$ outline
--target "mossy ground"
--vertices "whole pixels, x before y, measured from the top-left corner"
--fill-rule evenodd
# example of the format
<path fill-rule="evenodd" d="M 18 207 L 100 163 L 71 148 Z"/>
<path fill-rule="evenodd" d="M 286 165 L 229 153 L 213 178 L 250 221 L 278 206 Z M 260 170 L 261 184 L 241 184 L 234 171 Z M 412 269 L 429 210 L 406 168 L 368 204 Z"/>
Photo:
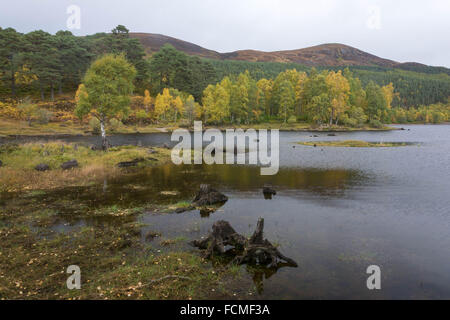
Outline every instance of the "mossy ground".
<path fill-rule="evenodd" d="M 72 186 L 81 186 L 102 181 L 104 176 L 127 174 L 126 169 L 117 168 L 116 163 L 149 156 L 147 148 L 131 147 L 112 148 L 107 152 L 95 151 L 83 146 L 76 147 L 72 144 L 51 143 L 47 144 L 28 144 L 20 146 L 3 146 L 0 154 L 4 165 L 0 170 L 0 184 L 3 191 L 0 196 L 0 299 L 184 299 L 239 298 L 233 288 L 238 287 L 241 267 L 214 264 L 202 258 L 197 250 L 186 250 L 187 239 L 179 236 L 167 237 L 156 230 L 151 230 L 161 235 L 153 240 L 147 240 L 138 217 L 144 213 L 147 206 L 138 207 L 134 206 L 104 205 L 94 208 L 74 197 L 57 197 L 54 192 L 70 192 Z M 69 265 L 78 265 L 81 270 L 81 290 L 69 290 L 65 283 L 69 276 L 66 272 Z M 152 166 L 164 163 L 170 159 L 169 149 L 154 149 L 158 152 L 149 155 L 157 160 L 144 160 L 138 166 Z M 80 164 L 80 168 L 64 171 L 58 168 L 61 162 L 76 158 Z M 188 201 L 179 201 L 169 207 L 154 205 L 162 212 L 173 212 L 172 208 L 188 206 Z M 39 162 L 48 163 L 52 169 L 47 172 L 37 172 L 32 168 Z M 251 297 L 244 294 L 241 298 Z"/>
<path fill-rule="evenodd" d="M 119 228 L 110 226 L 85 227 L 68 234 L 59 234 L 41 229 L 37 231 L 24 224 L 11 224 L 3 222 L 0 226 L 0 240 L 2 244 L 0 251 L 0 299 L 197 299 L 214 297 L 219 298 L 232 295 L 227 288 L 227 279 L 237 276 L 225 268 L 219 269 L 213 268 L 210 262 L 203 259 L 196 253 L 177 250 L 161 253 L 148 245 L 144 245 L 139 241 L 140 235 L 139 227 L 132 223 L 123 225 Z M 65 284 L 69 275 L 66 271 L 69 265 L 78 265 L 81 271 L 81 290 L 69 290 Z M 171 245 L 180 239 L 165 240 L 165 245 Z M 168 275 L 175 277 L 156 281 Z"/>
<path fill-rule="evenodd" d="M 362 148 L 375 147 L 393 147 L 406 146 L 406 143 L 398 142 L 369 142 L 357 140 L 345 140 L 343 141 L 316 141 L 298 142 L 298 144 L 307 146 L 328 147 L 357 147 Z"/>

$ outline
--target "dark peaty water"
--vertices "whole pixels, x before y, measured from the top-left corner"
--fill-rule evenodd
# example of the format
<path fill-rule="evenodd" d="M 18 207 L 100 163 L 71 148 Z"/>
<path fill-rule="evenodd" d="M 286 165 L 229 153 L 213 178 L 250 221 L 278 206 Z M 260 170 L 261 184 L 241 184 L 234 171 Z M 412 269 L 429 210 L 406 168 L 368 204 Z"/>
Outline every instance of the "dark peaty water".
<path fill-rule="evenodd" d="M 149 212 L 137 218 L 149 225 L 142 230 L 159 230 L 166 238 L 183 236 L 187 239 L 197 238 L 207 233 L 216 220 L 228 220 L 238 232 L 249 235 L 253 232 L 258 217 L 265 217 L 265 237 L 279 245 L 280 251 L 298 262 L 299 268 L 282 268 L 278 270 L 249 270 L 242 284 L 242 291 L 256 284 L 258 295 L 253 298 L 300 299 L 313 298 L 373 299 L 450 298 L 450 125 L 432 126 L 403 126 L 410 131 L 338 133 L 334 138 L 320 132 L 316 138 L 310 133 L 280 133 L 280 172 L 274 176 L 261 176 L 257 166 L 218 165 L 214 166 L 167 166 L 139 170 L 123 179 L 92 187 L 54 194 L 55 198 L 66 197 L 77 200 L 91 207 L 110 205 L 129 207 L 152 203 L 174 203 L 192 198 L 200 183 L 210 183 L 230 197 L 229 201 L 217 211 L 208 215 L 193 211 L 177 214 L 156 215 Z M 412 142 L 416 144 L 395 148 L 325 148 L 294 145 L 298 141 L 350 140 Z M 130 135 L 112 137 L 112 143 L 158 145 L 169 141 L 170 134 Z M 366 268 L 373 264 L 381 267 L 381 290 L 368 290 Z M 264 199 L 261 189 L 264 183 L 271 183 L 279 193 L 270 200 Z M 161 190 L 179 191 L 179 196 L 161 195 Z M 52 201 L 52 195 L 47 195 L 48 201 Z"/>

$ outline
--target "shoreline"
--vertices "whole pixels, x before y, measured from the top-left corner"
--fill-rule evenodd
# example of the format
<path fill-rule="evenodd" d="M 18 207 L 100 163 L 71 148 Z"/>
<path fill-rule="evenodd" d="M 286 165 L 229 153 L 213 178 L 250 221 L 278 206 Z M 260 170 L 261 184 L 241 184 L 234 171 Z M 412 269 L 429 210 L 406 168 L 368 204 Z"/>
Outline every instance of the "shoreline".
<path fill-rule="evenodd" d="M 75 137 L 83 137 L 98 136 L 85 128 L 73 126 L 71 127 L 67 126 L 56 128 L 49 128 L 43 125 L 35 125 L 31 127 L 23 128 L 19 124 L 9 123 L 10 127 L 5 129 L 0 126 L 0 139 L 29 138 L 37 138 L 41 137 L 46 138 L 51 137 L 56 139 L 60 138 Z M 353 132 L 376 131 L 384 131 L 401 130 L 401 128 L 393 127 L 390 125 L 380 128 L 365 127 L 357 128 L 340 126 L 336 127 L 323 127 L 317 128 L 306 126 L 297 125 L 285 127 L 279 124 L 256 124 L 253 126 L 248 125 L 236 126 L 213 126 L 207 125 L 203 127 L 203 131 L 214 128 L 223 131 L 230 129 L 253 129 L 257 130 L 262 129 L 277 129 L 281 132 Z M 145 127 L 136 127 L 134 128 L 125 126 L 121 129 L 113 131 L 107 130 L 107 136 L 122 135 L 140 135 L 167 133 L 171 133 L 177 129 L 186 129 L 193 133 L 193 127 L 183 127 L 167 125 L 166 127 L 160 126 L 156 127 L 152 125 Z M 16 128 L 11 128 L 13 126 Z"/>

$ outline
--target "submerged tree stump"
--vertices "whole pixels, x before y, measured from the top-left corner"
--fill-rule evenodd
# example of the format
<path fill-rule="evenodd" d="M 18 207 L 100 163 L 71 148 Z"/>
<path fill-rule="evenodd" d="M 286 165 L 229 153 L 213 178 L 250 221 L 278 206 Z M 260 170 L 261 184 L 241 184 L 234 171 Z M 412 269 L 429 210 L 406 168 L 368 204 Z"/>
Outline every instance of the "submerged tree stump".
<path fill-rule="evenodd" d="M 193 201 L 192 200 L 193 205 L 198 206 L 202 206 L 213 205 L 223 203 L 227 201 L 228 197 L 211 187 L 210 185 L 206 184 L 202 184 L 201 183 L 200 188 Z"/>
<path fill-rule="evenodd" d="M 236 255 L 232 262 L 236 264 L 244 264 L 244 263 L 260 265 L 270 268 L 277 267 L 279 263 L 294 267 L 298 266 L 296 262 L 280 253 L 276 247 L 271 244 L 268 240 L 263 238 L 264 218 L 258 220 L 257 226 L 252 236 L 248 239 L 235 231 L 227 221 L 217 221 L 212 227 L 212 232 L 205 239 L 195 240 L 191 242 L 192 245 L 204 250 L 204 257 L 209 258 L 216 253 L 221 254 L 225 253 L 225 246 L 233 246 L 236 252 Z"/>

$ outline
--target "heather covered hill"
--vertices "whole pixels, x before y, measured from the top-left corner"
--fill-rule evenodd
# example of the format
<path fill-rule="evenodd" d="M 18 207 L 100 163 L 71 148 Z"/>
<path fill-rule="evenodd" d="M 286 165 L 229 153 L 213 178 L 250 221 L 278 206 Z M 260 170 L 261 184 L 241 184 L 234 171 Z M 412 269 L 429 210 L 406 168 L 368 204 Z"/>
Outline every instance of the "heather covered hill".
<path fill-rule="evenodd" d="M 371 66 L 394 67 L 397 62 L 381 58 L 352 47 L 342 44 L 335 43 L 331 44 L 324 44 L 301 49 L 269 52 L 254 50 L 241 50 L 225 53 L 221 53 L 207 49 L 192 43 L 171 37 L 159 34 L 145 33 L 130 33 L 130 37 L 138 39 L 144 47 L 147 54 L 152 54 L 160 49 L 165 44 L 170 44 L 178 50 L 190 55 L 195 55 L 206 58 L 229 60 L 239 60 L 257 62 L 278 62 L 297 63 L 312 66 L 350 66 L 354 65 L 363 66 Z"/>
<path fill-rule="evenodd" d="M 351 66 L 355 65 L 364 66 L 371 66 L 394 67 L 397 63 L 391 60 L 383 59 L 355 48 L 346 45 L 334 43 L 335 44 L 325 44 L 296 50 L 292 50 L 269 52 L 265 52 L 253 50 L 243 50 L 222 54 L 223 59 L 243 60 L 261 62 L 286 62 L 304 64 L 310 66 Z"/>
<path fill-rule="evenodd" d="M 215 51 L 209 50 L 192 43 L 174 38 L 167 36 L 159 34 L 147 33 L 130 33 L 130 37 L 138 39 L 141 43 L 145 49 L 146 53 L 150 55 L 160 50 L 162 46 L 166 44 L 170 44 L 178 50 L 190 55 L 195 55 L 206 58 L 219 59 L 221 58 L 221 54 Z"/>
<path fill-rule="evenodd" d="M 332 67 L 341 66 L 370 66 L 386 68 L 396 68 L 411 71 L 436 74 L 441 73 L 450 74 L 450 69 L 443 67 L 434 67 L 415 62 L 408 62 L 402 63 L 379 57 L 350 46 L 344 44 L 334 43 L 324 44 L 300 49 L 268 52 L 253 50 L 239 50 L 231 52 L 223 53 L 208 49 L 192 43 L 160 34 L 146 33 L 130 33 L 130 37 L 138 39 L 144 48 L 146 53 L 150 55 L 160 50 L 165 44 L 169 44 L 178 50 L 190 55 L 219 60 L 234 60 L 254 62 L 267 62 L 290 63 L 300 64 L 308 66 L 328 66 Z"/>

